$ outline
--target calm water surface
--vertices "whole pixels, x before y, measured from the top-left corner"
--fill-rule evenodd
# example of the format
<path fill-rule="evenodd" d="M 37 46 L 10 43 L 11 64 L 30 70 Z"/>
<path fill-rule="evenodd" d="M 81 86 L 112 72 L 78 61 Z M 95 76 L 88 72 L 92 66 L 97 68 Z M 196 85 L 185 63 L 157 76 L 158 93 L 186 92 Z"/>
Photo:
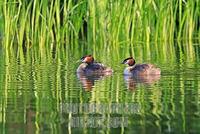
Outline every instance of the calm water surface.
<path fill-rule="evenodd" d="M 17 58 L 17 56 L 8 56 L 1 48 L 0 61 L 0 109 L 1 107 L 0 118 L 1 122 L 0 133 L 11 133 L 20 134 L 24 133 L 28 134 L 37 133 L 91 133 L 160 133 L 196 133 L 200 132 L 200 69 L 200 65 L 198 60 L 188 61 L 183 60 L 173 61 L 169 59 L 165 62 L 161 61 L 141 59 L 137 62 L 150 62 L 155 64 L 161 68 L 162 72 L 162 76 L 154 76 L 143 78 L 138 78 L 124 77 L 122 73 L 124 68 L 118 59 L 126 58 L 124 55 L 115 60 L 96 56 L 97 59 L 105 63 L 109 66 L 112 66 L 115 71 L 112 76 L 89 76 L 77 75 L 75 72 L 79 64 L 76 62 L 84 53 L 77 54 L 72 57 L 73 53 L 67 52 L 63 52 L 64 57 L 60 56 L 53 58 L 47 56 L 41 60 L 35 55 L 24 56 L 23 63 L 21 58 Z"/>

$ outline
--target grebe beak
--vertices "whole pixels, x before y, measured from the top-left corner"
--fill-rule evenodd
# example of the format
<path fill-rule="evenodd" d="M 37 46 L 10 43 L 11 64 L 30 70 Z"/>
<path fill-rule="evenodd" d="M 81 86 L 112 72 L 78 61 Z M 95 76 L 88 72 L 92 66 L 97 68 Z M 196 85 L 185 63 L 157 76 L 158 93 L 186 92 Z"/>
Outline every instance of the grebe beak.
<path fill-rule="evenodd" d="M 82 62 L 82 60 L 77 60 L 76 63 L 78 63 Z"/>
<path fill-rule="evenodd" d="M 85 58 L 83 56 L 82 58 L 76 61 L 76 63 L 81 63 L 79 62 L 83 63 Z"/>
<path fill-rule="evenodd" d="M 121 64 L 127 64 L 127 61 L 122 61 Z"/>

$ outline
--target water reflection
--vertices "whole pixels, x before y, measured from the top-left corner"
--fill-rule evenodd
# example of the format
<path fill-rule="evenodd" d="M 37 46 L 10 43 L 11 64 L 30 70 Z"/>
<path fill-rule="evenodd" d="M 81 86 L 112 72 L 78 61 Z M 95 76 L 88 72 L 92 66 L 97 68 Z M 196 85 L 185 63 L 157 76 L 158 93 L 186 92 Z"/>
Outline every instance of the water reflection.
<path fill-rule="evenodd" d="M 33 108 L 28 108 L 26 112 L 26 120 L 27 118 L 26 122 L 27 120 L 26 125 L 26 133 L 29 134 L 34 134 L 35 133 L 34 129 L 35 131 L 36 127 L 34 120 L 36 119 L 36 114 L 35 110 L 31 109 Z"/>
<path fill-rule="evenodd" d="M 127 87 L 128 89 L 134 91 L 136 89 L 137 85 L 138 84 L 151 85 L 153 84 L 160 79 L 160 75 L 150 75 L 136 76 L 124 75 L 124 79 Z"/>
<path fill-rule="evenodd" d="M 148 133 L 195 133 L 199 132 L 200 126 L 199 100 L 200 86 L 200 62 L 194 63 L 189 63 L 185 61 L 181 63 L 158 63 L 162 70 L 162 79 L 160 75 L 140 77 L 124 76 L 122 73 L 122 68 L 118 68 L 118 66 L 114 66 L 113 70 L 119 70 L 110 76 L 104 74 L 96 75 L 74 74 L 71 70 L 76 70 L 76 64 L 63 58 L 60 62 L 55 62 L 51 64 L 52 60 L 45 57 L 41 60 L 36 60 L 39 56 L 33 54 L 27 58 L 32 61 L 21 64 L 15 59 L 16 57 L 11 55 L 9 59 L 2 55 L 0 58 L 0 89 L 1 99 L 0 97 L 1 109 L 1 132 L 4 133 L 55 133 L 75 133 L 84 131 L 85 133 L 89 132 L 116 133 L 121 129 L 125 133 L 145 133 L 148 129 Z M 79 81 L 85 91 L 91 91 L 95 85 L 95 91 L 91 93 L 85 93 L 81 90 L 77 90 L 77 84 Z M 108 62 L 116 65 L 118 60 L 112 60 L 110 57 Z M 138 90 L 132 94 L 126 91 L 127 88 L 133 91 Z M 125 107 L 130 104 L 134 104 L 129 107 Z M 156 87 L 151 85 L 156 83 Z M 94 125 L 90 127 L 92 121 Z M 96 125 L 100 124 L 100 128 Z M 66 66 L 64 63 L 67 61 Z"/>
<path fill-rule="evenodd" d="M 86 91 L 91 91 L 94 86 L 96 81 L 102 80 L 103 78 L 112 75 L 110 74 L 103 74 L 105 73 L 97 74 L 91 74 L 77 73 L 77 76 L 82 85 L 82 86 L 85 90 Z"/>

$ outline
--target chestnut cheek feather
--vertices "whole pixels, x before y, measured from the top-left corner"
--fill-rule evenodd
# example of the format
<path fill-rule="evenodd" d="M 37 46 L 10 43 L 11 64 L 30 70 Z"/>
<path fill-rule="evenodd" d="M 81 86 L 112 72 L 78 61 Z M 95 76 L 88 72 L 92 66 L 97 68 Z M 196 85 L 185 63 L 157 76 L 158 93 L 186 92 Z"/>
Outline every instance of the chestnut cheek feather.
<path fill-rule="evenodd" d="M 130 59 L 132 60 L 128 60 L 128 64 L 129 66 L 133 66 L 135 64 L 134 60 Z"/>
<path fill-rule="evenodd" d="M 93 57 L 86 57 L 84 60 L 84 62 L 88 63 L 92 63 L 93 61 Z"/>

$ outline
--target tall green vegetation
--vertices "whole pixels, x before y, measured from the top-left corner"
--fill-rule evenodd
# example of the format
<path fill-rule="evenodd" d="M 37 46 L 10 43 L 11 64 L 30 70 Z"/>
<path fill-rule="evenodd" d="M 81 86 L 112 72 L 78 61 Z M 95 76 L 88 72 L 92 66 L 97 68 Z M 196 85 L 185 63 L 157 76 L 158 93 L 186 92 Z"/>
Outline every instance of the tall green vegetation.
<path fill-rule="evenodd" d="M 200 2 L 197 0 L 190 0 L 186 1 L 182 0 L 175 1 L 167 0 L 126 0 L 128 1 L 120 0 L 55 0 L 51 1 L 47 0 L 43 0 L 39 1 L 35 0 L 5 0 L 0 3 L 0 16 L 3 23 L 3 44 L 6 48 L 18 47 L 21 52 L 23 48 L 28 49 L 33 47 L 41 51 L 47 51 L 51 49 L 73 46 L 76 48 L 81 42 L 90 46 L 94 51 L 98 48 L 110 47 L 118 49 L 122 46 L 124 46 L 131 50 L 132 55 L 137 55 L 142 49 L 137 47 L 138 43 L 143 48 L 144 56 L 148 57 L 151 53 L 152 48 L 161 58 L 166 58 L 168 54 L 175 54 L 177 51 L 189 53 L 190 57 L 194 52 L 194 47 L 191 45 L 193 40 L 200 41 Z M 174 40 L 178 40 L 178 43 L 174 43 Z"/>

